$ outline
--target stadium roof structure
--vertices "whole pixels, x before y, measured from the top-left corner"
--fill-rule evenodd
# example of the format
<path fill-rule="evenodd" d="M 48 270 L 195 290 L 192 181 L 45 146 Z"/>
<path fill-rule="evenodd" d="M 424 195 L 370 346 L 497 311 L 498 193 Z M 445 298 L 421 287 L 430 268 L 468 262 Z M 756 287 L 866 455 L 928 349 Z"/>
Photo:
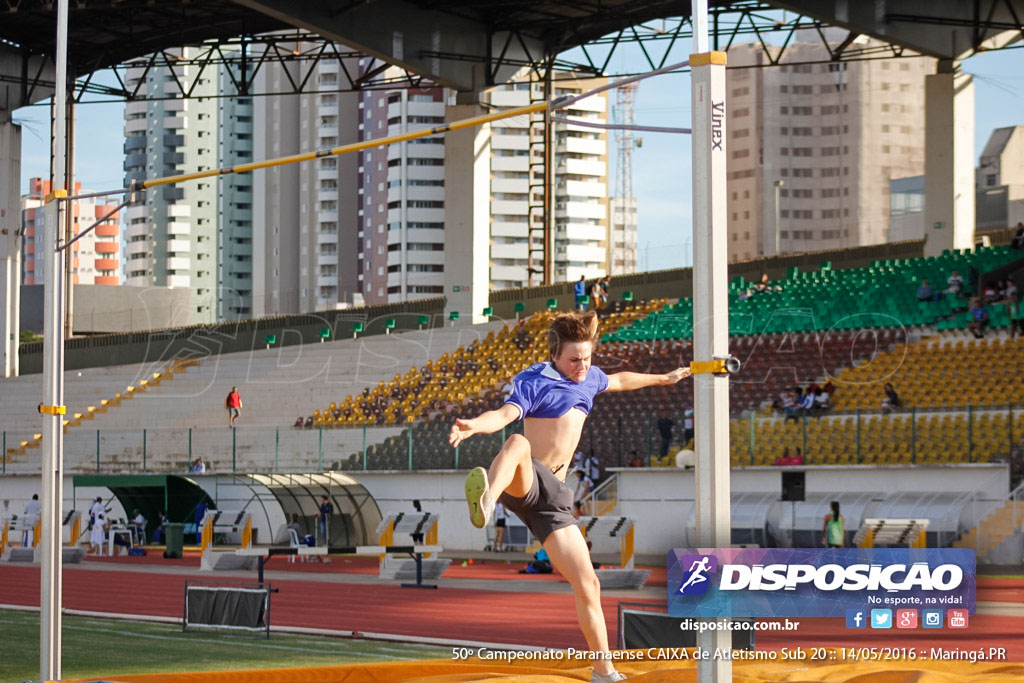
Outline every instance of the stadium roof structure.
<path fill-rule="evenodd" d="M 565 50 L 620 32 L 614 43 L 638 38 L 626 29 L 659 19 L 690 15 L 690 2 L 674 0 L 327 0 L 312 2 L 293 0 L 77 0 L 69 5 L 69 73 L 79 76 L 163 50 L 274 31 L 301 29 L 462 91 L 475 91 L 508 80 L 519 68 L 543 64 Z M 979 50 L 999 48 L 1021 39 L 1024 0 L 974 0 L 970 2 L 919 0 L 888 0 L 884 3 L 851 2 L 847 0 L 709 0 L 713 35 L 718 29 L 717 16 L 740 12 L 752 16 L 785 10 L 850 30 L 849 43 L 861 33 L 938 58 L 957 59 Z M 56 3 L 51 0 L 0 0 L 0 85 L 8 85 L 8 96 L 0 100 L 0 108 L 13 108 L 48 97 L 44 74 L 54 49 Z"/>

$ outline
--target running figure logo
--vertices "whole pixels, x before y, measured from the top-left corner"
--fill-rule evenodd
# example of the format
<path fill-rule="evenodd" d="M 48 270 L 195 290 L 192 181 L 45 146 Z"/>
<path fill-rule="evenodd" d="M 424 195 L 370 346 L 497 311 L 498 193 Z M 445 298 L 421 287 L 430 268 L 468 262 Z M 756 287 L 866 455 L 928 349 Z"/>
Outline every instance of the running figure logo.
<path fill-rule="evenodd" d="M 716 557 L 712 555 L 694 555 L 681 557 L 678 565 L 684 569 L 683 581 L 678 591 L 680 595 L 700 595 L 706 593 L 710 585 L 709 575 L 714 573 L 717 569 L 718 562 Z"/>

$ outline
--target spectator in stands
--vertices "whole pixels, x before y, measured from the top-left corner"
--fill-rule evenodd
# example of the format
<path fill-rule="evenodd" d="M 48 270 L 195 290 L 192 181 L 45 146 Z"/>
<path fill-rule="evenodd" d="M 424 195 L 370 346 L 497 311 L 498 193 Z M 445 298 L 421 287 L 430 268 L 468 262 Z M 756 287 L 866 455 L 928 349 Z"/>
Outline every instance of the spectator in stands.
<path fill-rule="evenodd" d="M 297 429 L 303 427 L 306 419 L 301 416 L 300 416 L 298 417 L 297 417 L 294 424 L 293 423 L 293 428 Z"/>
<path fill-rule="evenodd" d="M 667 411 L 663 407 L 659 409 L 659 415 L 656 426 L 660 436 L 660 443 L 659 454 L 661 458 L 667 456 L 672 441 L 674 421 L 668 415 Z"/>
<path fill-rule="evenodd" d="M 41 506 L 38 494 L 33 494 L 32 498 L 28 501 L 26 503 L 23 510 L 25 517 L 32 519 L 38 519 L 41 514 Z M 29 547 L 29 536 L 30 532 L 26 529 L 24 533 L 24 540 L 23 544 L 25 547 Z"/>
<path fill-rule="evenodd" d="M 593 448 L 591 448 L 588 456 L 584 462 L 585 473 L 590 480 L 592 488 L 601 482 L 602 478 L 600 461 L 596 455 Z"/>
<path fill-rule="evenodd" d="M 1009 306 L 1009 310 L 1011 341 L 1014 340 L 1018 332 L 1024 337 L 1024 305 L 1021 304 L 1019 293 L 1015 293 L 1014 297 L 1010 301 Z"/>
<path fill-rule="evenodd" d="M 160 511 L 159 516 L 159 522 L 157 528 L 154 530 L 152 542 L 158 545 L 164 544 L 166 530 L 165 527 L 168 522 L 168 520 L 164 511 Z"/>
<path fill-rule="evenodd" d="M 606 274 L 601 280 L 600 282 L 602 293 L 602 308 L 607 307 L 609 303 L 610 295 L 610 276 Z"/>
<path fill-rule="evenodd" d="M 1017 250 L 1024 249 L 1024 223 L 1019 222 L 1017 225 L 1017 229 L 1011 241 L 1011 249 Z"/>
<path fill-rule="evenodd" d="M 1003 292 L 1003 296 L 1004 300 L 1008 301 L 1012 298 L 1016 297 L 1018 293 L 1017 287 L 1012 277 L 1007 279 Z"/>
<path fill-rule="evenodd" d="M 776 466 L 787 466 L 791 464 L 791 459 L 788 447 L 783 447 L 782 455 L 777 458 L 776 459 L 773 464 Z"/>
<path fill-rule="evenodd" d="M 769 279 L 767 273 L 763 273 L 760 280 L 751 287 L 750 292 L 752 294 L 766 293 L 773 291 L 781 291 L 783 290 L 782 286 L 772 284 Z"/>
<path fill-rule="evenodd" d="M 929 284 L 927 279 L 923 278 L 917 292 L 917 297 L 919 301 L 932 301 L 937 299 L 932 287 Z"/>
<path fill-rule="evenodd" d="M 576 470 L 576 477 L 577 479 L 573 496 L 573 501 L 580 503 L 593 488 L 593 482 L 584 470 Z"/>
<path fill-rule="evenodd" d="M 800 409 L 798 405 L 800 390 L 799 388 L 793 388 L 783 393 L 781 407 L 786 420 L 792 419 L 795 421 L 799 419 L 800 415 Z"/>
<path fill-rule="evenodd" d="M 201 457 L 197 457 L 193 463 L 190 469 L 190 473 L 206 473 L 206 467 Z"/>
<path fill-rule="evenodd" d="M 631 453 L 631 458 L 629 462 L 629 466 L 635 468 L 644 467 L 645 465 L 643 460 L 635 449 Z"/>
<path fill-rule="evenodd" d="M 991 283 L 987 283 L 982 286 L 982 294 L 979 298 L 983 305 L 988 303 L 992 303 L 998 299 L 998 290 L 996 286 Z"/>
<path fill-rule="evenodd" d="M 803 415 L 811 414 L 815 406 L 813 393 L 810 387 L 802 394 L 799 406 Z"/>
<path fill-rule="evenodd" d="M 884 386 L 884 396 L 881 403 L 881 409 L 883 413 L 887 414 L 899 409 L 901 406 L 901 401 L 896 391 L 891 383 L 886 383 Z"/>
<path fill-rule="evenodd" d="M 586 309 L 585 297 L 587 293 L 587 288 L 585 276 L 581 275 L 579 280 L 574 284 L 575 304 L 575 308 L 582 311 Z"/>
<path fill-rule="evenodd" d="M 240 396 L 237 391 L 237 387 L 232 387 L 232 389 L 226 397 L 225 404 L 229 417 L 229 427 L 234 428 L 236 419 L 239 417 L 242 406 L 242 401 Z"/>
<path fill-rule="evenodd" d="M 795 454 L 790 460 L 790 465 L 798 466 L 802 466 L 804 463 L 804 457 L 802 451 L 800 447 L 795 447 Z"/>
<path fill-rule="evenodd" d="M 830 395 L 822 388 L 816 387 L 814 391 L 814 412 L 819 413 L 826 412 L 830 407 Z"/>
<path fill-rule="evenodd" d="M 318 522 L 321 542 L 325 545 L 329 545 L 329 534 L 330 524 L 334 511 L 333 505 L 327 495 L 323 495 L 320 506 L 319 505 Z"/>
<path fill-rule="evenodd" d="M 972 333 L 974 337 L 979 339 L 984 336 L 984 328 L 988 325 L 989 319 L 988 310 L 981 299 L 976 298 L 972 299 L 969 314 L 968 328 Z"/>
<path fill-rule="evenodd" d="M 960 296 L 962 292 L 964 283 L 963 282 L 963 278 L 959 275 L 957 270 L 953 270 L 947 281 L 948 288 L 942 293 L 951 293 Z"/>
<path fill-rule="evenodd" d="M 838 501 L 831 501 L 831 512 L 825 515 L 822 534 L 822 545 L 831 548 L 842 548 L 845 544 L 845 519 L 840 513 L 840 505 Z"/>
<path fill-rule="evenodd" d="M 577 450 L 574 454 L 570 466 L 570 471 L 582 471 L 584 463 L 585 458 L 583 454 L 582 450 Z"/>
<path fill-rule="evenodd" d="M 497 502 L 494 509 L 495 529 L 495 534 L 493 548 L 495 552 L 505 552 L 504 543 L 504 538 L 507 522 L 507 514 L 504 506 L 501 502 Z"/>

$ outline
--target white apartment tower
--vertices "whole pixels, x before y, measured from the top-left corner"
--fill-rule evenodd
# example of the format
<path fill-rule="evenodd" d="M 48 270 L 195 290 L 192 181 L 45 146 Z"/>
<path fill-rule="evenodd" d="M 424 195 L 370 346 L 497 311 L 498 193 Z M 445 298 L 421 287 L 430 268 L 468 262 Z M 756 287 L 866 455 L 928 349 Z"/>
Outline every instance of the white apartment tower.
<path fill-rule="evenodd" d="M 609 273 L 608 137 L 604 130 L 556 121 L 554 133 L 555 185 L 554 199 L 555 279 L 559 281 L 576 281 L 582 275 L 592 278 Z M 491 151 L 491 288 L 498 289 L 528 286 L 528 234 L 530 178 L 530 131 L 528 118 L 524 116 L 497 121 L 492 124 Z M 488 94 L 489 104 L 496 109 L 525 106 L 531 103 L 531 84 L 536 99 L 540 99 L 542 84 L 518 82 L 493 88 Z M 603 124 L 608 123 L 608 98 L 602 93 L 578 101 L 558 114 L 567 118 Z M 603 79 L 585 81 L 565 80 L 554 83 L 554 96 L 572 96 L 604 84 Z"/>
<path fill-rule="evenodd" d="M 373 149 L 362 154 L 361 196 L 359 222 L 363 233 L 360 278 L 366 303 L 396 302 L 441 296 L 444 290 L 444 248 L 445 136 L 435 135 Z M 441 88 L 419 89 L 369 91 L 363 95 L 360 108 L 363 140 L 392 136 L 444 124 L 449 92 Z"/>
<path fill-rule="evenodd" d="M 253 314 L 258 315 L 299 313 L 353 305 L 391 303 L 444 295 L 445 259 L 445 135 L 436 135 L 307 163 L 263 170 L 254 174 Z M 254 154 L 260 159 L 392 136 L 443 124 L 454 94 L 444 88 L 372 89 L 357 93 L 339 92 L 339 62 L 320 59 L 310 76 L 317 93 L 260 98 L 254 110 Z M 561 280 L 609 273 L 608 143 L 605 131 L 557 122 L 555 132 L 556 185 L 555 198 L 556 277 Z M 490 171 L 491 215 L 490 288 L 527 286 L 527 220 L 529 212 L 529 130 L 526 118 L 501 121 L 492 128 Z M 577 102 L 564 114 L 573 119 L 607 122 L 608 100 L 601 94 Z M 499 87 L 486 95 L 492 107 L 516 107 L 530 102 L 529 83 Z M 295 66 L 265 65 L 257 75 L 260 91 L 286 90 L 290 83 L 283 70 Z M 560 81 L 555 94 L 577 94 L 602 82 Z M 347 73 L 358 74 L 370 68 L 370 59 L 345 63 Z"/>
<path fill-rule="evenodd" d="M 254 315 L 285 315 L 362 305 L 363 299 L 358 280 L 360 232 L 357 219 L 359 172 L 359 154 L 348 154 L 254 172 L 257 210 L 254 216 L 253 275 Z M 263 92 L 288 92 L 311 68 L 309 94 L 284 94 L 260 98 L 254 109 L 254 149 L 257 159 L 274 158 L 298 153 L 331 148 L 359 140 L 359 94 L 340 92 L 341 64 L 338 59 L 320 59 L 315 65 L 299 64 L 265 65 L 257 75 L 257 87 Z M 351 74 L 359 68 L 357 60 L 345 64 Z"/>
<path fill-rule="evenodd" d="M 192 306 L 189 319 L 181 324 L 200 324 L 251 316 L 252 181 L 248 175 L 229 176 L 161 187 L 146 191 L 138 202 L 126 208 L 125 284 L 132 286 L 189 287 Z M 215 97 L 228 86 L 221 68 L 209 67 L 199 76 L 197 66 L 187 63 L 168 69 L 129 68 L 126 83 L 132 89 L 144 78 L 140 91 L 153 99 L 125 104 L 125 182 L 209 170 L 252 160 L 252 100 Z M 156 99 L 180 92 L 178 82 L 190 84 L 198 77 L 190 99 Z M 184 58 L 194 57 L 194 48 L 184 48 Z"/>
<path fill-rule="evenodd" d="M 730 262 L 780 253 L 851 247 L 886 242 L 889 217 L 889 180 L 922 174 L 924 169 L 924 102 L 925 76 L 935 72 L 935 60 L 924 57 L 826 63 L 828 56 L 821 43 L 796 43 L 786 48 L 785 62 L 820 62 L 751 68 L 767 61 L 759 43 L 730 47 L 728 78 L 728 221 Z"/>

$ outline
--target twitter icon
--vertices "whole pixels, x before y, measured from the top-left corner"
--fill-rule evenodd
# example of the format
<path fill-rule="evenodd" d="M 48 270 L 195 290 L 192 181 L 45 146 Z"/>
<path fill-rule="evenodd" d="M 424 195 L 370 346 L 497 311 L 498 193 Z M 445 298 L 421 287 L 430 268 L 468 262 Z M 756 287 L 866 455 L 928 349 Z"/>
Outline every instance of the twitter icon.
<path fill-rule="evenodd" d="M 878 629 L 888 629 L 892 628 L 892 611 L 889 609 L 871 609 L 871 627 Z"/>

